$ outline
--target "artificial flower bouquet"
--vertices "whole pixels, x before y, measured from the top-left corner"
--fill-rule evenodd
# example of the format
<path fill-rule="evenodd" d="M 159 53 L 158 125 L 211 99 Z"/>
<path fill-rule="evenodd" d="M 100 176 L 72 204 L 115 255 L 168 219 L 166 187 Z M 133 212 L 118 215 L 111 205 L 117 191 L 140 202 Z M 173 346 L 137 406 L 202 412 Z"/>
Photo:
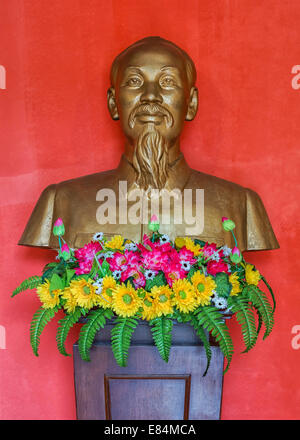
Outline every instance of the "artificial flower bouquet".
<path fill-rule="evenodd" d="M 83 316 L 85 321 L 80 330 L 78 345 L 82 360 L 90 361 L 89 353 L 96 333 L 106 325 L 106 320 L 114 318 L 114 326 L 111 332 L 111 347 L 117 363 L 121 366 L 126 366 L 132 333 L 141 319 L 149 322 L 154 342 L 163 360 L 168 362 L 171 344 L 171 334 L 174 321 L 192 325 L 203 344 L 207 357 L 206 375 L 212 355 L 208 334 L 214 337 L 227 360 L 227 365 L 224 372 L 228 370 L 233 354 L 233 344 L 223 315 L 229 313 L 234 315 L 241 326 L 242 335 L 247 351 L 255 345 L 261 326 L 265 325 L 264 338 L 270 334 L 274 321 L 275 300 L 272 290 L 266 280 L 253 265 L 246 263 L 238 248 L 234 233 L 235 223 L 228 218 L 222 217 L 223 228 L 233 234 L 236 246 L 232 249 L 226 246 L 218 247 L 213 243 L 206 243 L 197 239 L 177 237 L 173 243 L 166 234 L 159 233 L 159 223 L 156 216 L 152 216 L 149 226 L 150 234 L 145 236 L 140 244 L 117 235 L 108 240 L 100 232 L 95 234 L 91 242 L 76 250 L 69 248 L 63 237 L 65 229 L 61 218 L 55 222 L 53 232 L 58 238 L 60 247 L 56 261 L 46 265 L 41 276 L 33 276 L 22 282 L 14 291 L 12 296 L 27 289 L 35 289 L 42 304 L 33 317 L 30 328 L 31 344 L 34 354 L 38 356 L 38 348 L 42 331 L 58 310 L 63 310 L 65 316 L 59 322 L 56 338 L 59 353 L 68 356 L 64 345 L 69 331 Z M 273 305 L 258 285 L 260 281 L 264 282 L 271 294 Z M 256 324 L 255 314 L 259 319 Z"/>

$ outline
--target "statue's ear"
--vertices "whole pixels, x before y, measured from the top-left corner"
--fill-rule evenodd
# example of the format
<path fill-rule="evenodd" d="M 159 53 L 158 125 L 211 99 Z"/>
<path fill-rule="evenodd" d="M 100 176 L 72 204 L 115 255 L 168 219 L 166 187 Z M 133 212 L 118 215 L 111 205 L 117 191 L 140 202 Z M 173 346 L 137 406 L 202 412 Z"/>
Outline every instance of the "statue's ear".
<path fill-rule="evenodd" d="M 198 90 L 196 87 L 192 87 L 190 92 L 190 96 L 189 101 L 188 108 L 186 116 L 186 120 L 190 121 L 193 120 L 196 115 L 198 107 Z"/>
<path fill-rule="evenodd" d="M 111 116 L 113 120 L 118 120 L 119 118 L 115 96 L 115 89 L 112 87 L 108 89 L 107 96 L 107 102 L 109 111 Z"/>

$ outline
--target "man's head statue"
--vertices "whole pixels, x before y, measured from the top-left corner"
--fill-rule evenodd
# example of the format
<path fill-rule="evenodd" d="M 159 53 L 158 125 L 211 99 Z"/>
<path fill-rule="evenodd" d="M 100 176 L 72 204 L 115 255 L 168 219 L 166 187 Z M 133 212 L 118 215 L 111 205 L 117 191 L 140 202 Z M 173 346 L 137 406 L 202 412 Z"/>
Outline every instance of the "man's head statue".
<path fill-rule="evenodd" d="M 193 62 L 187 53 L 173 43 L 159 37 L 148 37 L 134 43 L 116 57 L 111 68 L 111 86 L 108 91 L 108 107 L 113 120 L 120 120 L 121 126 L 126 138 L 125 154 L 132 163 L 136 173 L 136 183 L 143 189 L 155 188 L 162 189 L 167 181 L 170 166 L 179 156 L 179 139 L 185 120 L 192 121 L 196 115 L 198 104 L 198 92 L 195 86 L 196 76 L 196 70 Z"/>

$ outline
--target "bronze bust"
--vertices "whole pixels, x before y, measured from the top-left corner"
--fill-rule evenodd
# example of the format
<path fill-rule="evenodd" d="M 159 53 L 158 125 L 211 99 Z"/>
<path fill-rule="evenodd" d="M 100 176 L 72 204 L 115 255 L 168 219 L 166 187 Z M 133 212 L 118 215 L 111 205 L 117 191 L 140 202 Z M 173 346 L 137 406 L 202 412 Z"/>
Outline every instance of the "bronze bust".
<path fill-rule="evenodd" d="M 182 193 L 186 190 L 203 190 L 202 208 L 204 221 L 199 231 L 186 228 L 191 224 L 188 220 L 178 221 L 178 212 L 171 206 L 167 223 L 162 224 L 160 231 L 166 233 L 173 239 L 177 236 L 196 236 L 205 241 L 234 246 L 231 235 L 223 230 L 221 220 L 223 216 L 233 219 L 236 224 L 236 236 L 241 250 L 275 249 L 279 247 L 260 197 L 253 191 L 236 184 L 192 169 L 188 166 L 180 149 L 180 136 L 185 120 L 190 121 L 194 119 L 198 105 L 198 92 L 195 86 L 196 73 L 194 64 L 188 54 L 171 42 L 158 37 L 148 37 L 136 42 L 116 57 L 111 68 L 111 86 L 108 91 L 108 107 L 112 118 L 120 121 L 125 138 L 125 151 L 116 169 L 81 177 L 48 186 L 40 197 L 18 244 L 24 245 L 57 248 L 58 244 L 52 233 L 53 223 L 58 217 L 62 218 L 66 227 L 65 239 L 71 247 L 77 248 L 88 242 L 96 232 L 101 231 L 106 235 L 120 234 L 129 239 L 140 240 L 147 229 L 147 223 L 152 214 L 163 213 L 162 191 Z M 105 208 L 98 203 L 110 195 L 117 209 L 108 222 L 104 219 L 112 207 L 108 203 Z M 136 190 L 143 190 L 145 195 L 139 205 L 140 221 L 133 219 L 137 209 L 134 194 Z M 142 220 L 145 205 L 154 198 L 156 208 L 146 209 Z M 191 206 L 194 217 L 197 212 L 196 200 L 192 199 Z"/>

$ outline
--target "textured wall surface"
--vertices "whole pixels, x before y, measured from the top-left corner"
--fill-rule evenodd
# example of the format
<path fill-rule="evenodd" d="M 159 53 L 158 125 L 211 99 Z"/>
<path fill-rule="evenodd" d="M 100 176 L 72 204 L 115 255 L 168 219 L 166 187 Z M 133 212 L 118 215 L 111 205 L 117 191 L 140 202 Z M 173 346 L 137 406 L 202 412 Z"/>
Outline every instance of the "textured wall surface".
<path fill-rule="evenodd" d="M 40 271 L 43 265 L 54 256 L 54 251 L 17 247 L 17 242 L 39 195 L 45 186 L 65 179 L 116 167 L 122 150 L 122 138 L 117 124 L 110 119 L 106 106 L 106 94 L 110 64 L 115 55 L 134 41 L 148 35 L 159 35 L 173 41 L 188 51 L 197 65 L 200 102 L 198 114 L 194 122 L 187 124 L 182 140 L 182 149 L 189 164 L 198 169 L 252 188 L 260 194 L 282 249 L 268 252 L 248 253 L 247 258 L 258 266 L 274 288 L 278 302 L 275 331 L 263 342 L 261 336 L 256 347 L 249 354 L 239 354 L 243 350 L 239 326 L 234 322 L 230 323 L 236 348 L 231 368 L 225 376 L 222 409 L 222 419 L 299 418 L 300 392 L 300 351 L 292 348 L 292 327 L 300 323 L 298 282 L 299 270 L 299 184 L 300 90 L 292 87 L 292 67 L 300 64 L 299 52 L 300 40 L 300 4 L 298 0 L 190 0 L 186 2 L 179 0 L 52 0 L 2 0 L 0 4 L 0 63 L 6 70 L 6 89 L 0 88 L 0 111 L 1 181 L 0 218 L 1 268 L 0 329 L 6 332 L 6 342 L 2 340 L 0 352 L 0 419 L 75 419 L 72 358 L 64 358 L 57 352 L 55 338 L 57 320 L 48 326 L 42 336 L 39 359 L 33 356 L 29 341 L 29 322 L 40 303 L 33 293 L 27 292 L 10 300 L 11 291 L 25 278 Z M 70 334 L 67 345 L 70 350 L 78 332 L 77 327 Z"/>

